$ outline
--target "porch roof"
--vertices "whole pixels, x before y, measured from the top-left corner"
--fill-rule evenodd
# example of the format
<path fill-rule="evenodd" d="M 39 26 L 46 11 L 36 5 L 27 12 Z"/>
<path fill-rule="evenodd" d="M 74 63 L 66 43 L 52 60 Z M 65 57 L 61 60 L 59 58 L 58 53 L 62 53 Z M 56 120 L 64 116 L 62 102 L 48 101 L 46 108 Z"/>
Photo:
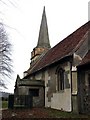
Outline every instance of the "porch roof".
<path fill-rule="evenodd" d="M 25 79 L 21 79 L 19 82 L 19 86 L 44 86 L 44 81 L 42 80 L 35 80 Z"/>

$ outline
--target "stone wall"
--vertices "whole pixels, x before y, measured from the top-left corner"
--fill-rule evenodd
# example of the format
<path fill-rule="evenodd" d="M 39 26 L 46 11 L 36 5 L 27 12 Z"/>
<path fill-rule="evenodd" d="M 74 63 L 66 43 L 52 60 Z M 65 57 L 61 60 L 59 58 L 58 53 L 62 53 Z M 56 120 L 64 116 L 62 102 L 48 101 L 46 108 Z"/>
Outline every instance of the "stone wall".
<path fill-rule="evenodd" d="M 82 59 L 86 54 L 88 50 L 88 33 L 87 33 L 82 40 L 83 41 L 84 41 L 79 47 L 77 46 L 78 47 L 77 52 L 76 50 L 73 56 L 73 62 L 72 66 L 73 64 L 72 69 L 72 108 L 73 112 L 77 113 L 78 111 L 79 106 L 78 105 L 78 84 L 79 86 L 77 79 L 78 81 L 77 74 L 77 67 L 75 67 L 79 65 L 79 64 L 82 60 Z"/>
<path fill-rule="evenodd" d="M 42 80 L 42 72 L 37 72 L 39 73 L 35 75 L 35 80 Z"/>
<path fill-rule="evenodd" d="M 36 87 L 36 86 L 18 86 L 18 94 L 16 95 L 16 97 L 18 96 L 18 102 L 17 102 L 18 105 L 19 101 L 22 101 L 22 103 L 25 103 L 25 99 L 23 99 L 21 100 L 21 97 L 19 98 L 19 96 L 26 96 L 26 95 L 30 95 L 30 92 L 29 91 L 30 91 L 30 89 L 38 89 L 39 90 L 39 95 L 38 96 L 32 96 L 32 105 L 33 107 L 44 107 L 44 87 L 41 87 L 41 86 L 40 87 Z M 15 98 L 16 99 L 16 98 Z M 20 100 L 19 100 L 20 99 Z M 30 103 L 31 104 L 31 103 Z"/>
<path fill-rule="evenodd" d="M 68 62 L 63 63 L 65 64 L 58 64 L 52 67 L 49 67 L 45 72 L 45 107 L 50 107 L 56 109 L 60 109 L 60 110 L 62 109 L 66 111 L 71 111 L 71 89 L 70 87 L 65 89 L 63 92 L 59 92 L 57 89 L 58 84 L 57 83 L 57 77 L 56 70 L 59 65 L 63 67 L 64 68 L 67 73 L 68 71 L 68 78 L 70 86 L 71 86 L 70 70 L 70 63 Z M 63 104 L 60 104 L 61 103 Z"/>
<path fill-rule="evenodd" d="M 45 72 L 45 106 L 47 107 L 51 107 L 51 98 L 53 95 L 53 94 L 56 90 L 56 81 L 55 68 L 57 67 L 52 67 L 54 68 L 48 68 Z"/>
<path fill-rule="evenodd" d="M 42 86 L 39 90 L 39 96 L 37 97 L 33 97 L 33 107 L 44 107 L 44 88 Z"/>
<path fill-rule="evenodd" d="M 90 88 L 88 80 L 89 80 L 90 80 L 90 79 L 87 79 L 90 77 L 88 76 L 90 73 L 90 66 L 89 68 L 90 64 L 85 64 L 87 65 L 78 66 L 78 107 L 79 113 L 90 114 Z"/>
<path fill-rule="evenodd" d="M 29 87 L 27 86 L 18 86 L 18 95 L 28 95 Z"/>
<path fill-rule="evenodd" d="M 69 83 L 70 86 L 66 85 L 65 84 L 65 86 L 64 90 L 58 91 L 57 89 L 58 85 L 57 87 L 58 84 L 57 83 L 57 76 L 55 73 L 55 72 L 54 72 L 52 77 L 52 81 L 54 81 L 54 83 L 52 83 L 57 86 L 56 87 L 55 89 L 54 87 L 55 90 L 53 92 L 53 96 L 51 98 L 51 108 L 62 110 L 67 111 L 71 111 L 71 89 L 70 85 L 71 87 L 71 82 L 70 67 L 70 63 L 68 62 L 64 62 L 66 63 L 60 64 L 61 67 L 62 65 L 62 67 L 65 71 L 66 72 L 68 73 L 68 81 L 66 81 L 65 80 L 66 84 L 68 83 L 66 82 L 70 82 Z M 56 71 L 56 69 L 57 67 L 53 70 Z M 56 77 L 53 78 L 54 75 Z M 56 84 L 55 84 L 55 83 L 56 81 Z"/>

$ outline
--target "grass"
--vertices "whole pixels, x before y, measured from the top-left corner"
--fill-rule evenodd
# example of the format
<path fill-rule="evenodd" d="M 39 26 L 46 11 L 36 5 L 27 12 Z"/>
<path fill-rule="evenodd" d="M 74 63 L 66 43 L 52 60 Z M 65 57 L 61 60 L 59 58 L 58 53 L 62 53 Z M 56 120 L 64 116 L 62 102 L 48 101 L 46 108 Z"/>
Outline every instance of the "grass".
<path fill-rule="evenodd" d="M 8 101 L 2 101 L 2 108 L 8 108 Z"/>
<path fill-rule="evenodd" d="M 26 115 L 26 118 L 32 118 L 30 117 L 34 118 L 32 117 L 37 118 L 38 118 L 42 116 L 44 116 L 46 118 L 54 118 L 56 120 L 56 118 L 58 118 L 62 120 L 64 119 L 67 120 L 75 119 L 76 120 L 90 120 L 90 116 L 81 114 L 76 114 L 72 112 L 67 112 L 53 109 L 49 108 L 35 108 L 37 109 L 33 108 L 35 109 L 8 109 L 4 111 L 3 112 L 3 116 L 7 116 L 7 118 L 10 117 L 12 117 L 12 113 L 13 115 L 15 112 L 16 116 L 15 115 L 16 119 L 18 115 L 19 118 L 25 117 Z M 29 116 L 30 114 L 34 116 Z"/>
<path fill-rule="evenodd" d="M 90 116 L 81 114 L 77 114 L 76 112 L 76 114 L 72 112 L 67 112 L 53 109 L 48 108 L 50 109 L 47 109 L 49 116 L 53 118 L 90 118 Z"/>
<path fill-rule="evenodd" d="M 42 109 L 43 112 L 47 112 L 49 117 L 52 118 L 69 118 L 67 119 L 72 118 L 70 119 L 75 118 L 78 120 L 84 119 L 82 120 L 87 119 L 89 120 L 90 119 L 90 115 L 78 114 L 76 112 L 76 114 L 72 112 L 67 112 L 54 109 L 49 108 L 46 108 Z M 8 108 L 8 102 L 9 101 L 2 101 L 2 108 Z M 16 111 L 18 111 L 17 108 Z M 21 111 L 22 113 L 22 108 Z M 11 111 L 13 111 L 12 109 Z M 18 107 L 19 107 L 19 106 L 18 105 Z M 10 109 L 8 109 L 8 110 L 9 110 Z"/>

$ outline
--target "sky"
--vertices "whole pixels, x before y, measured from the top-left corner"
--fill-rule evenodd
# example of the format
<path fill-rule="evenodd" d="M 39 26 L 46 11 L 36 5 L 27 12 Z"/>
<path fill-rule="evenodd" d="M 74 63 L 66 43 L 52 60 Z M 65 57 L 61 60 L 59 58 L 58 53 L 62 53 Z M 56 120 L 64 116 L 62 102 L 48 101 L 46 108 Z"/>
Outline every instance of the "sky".
<path fill-rule="evenodd" d="M 42 15 L 44 5 L 45 7 L 47 20 L 49 36 L 51 47 L 55 46 L 55 45 L 66 37 L 73 32 L 82 25 L 86 23 L 88 20 L 88 4 L 89 0 L 12 0 L 0 0 L 0 22 L 2 22 L 5 24 L 5 28 L 8 34 L 9 39 L 12 45 L 12 51 L 13 67 L 13 71 L 12 78 L 8 80 L 11 82 L 7 83 L 8 90 L 2 90 L 8 92 L 13 93 L 14 89 L 15 82 L 17 74 L 21 75 L 20 76 L 20 78 L 23 78 L 23 72 L 27 70 L 30 66 L 30 62 L 31 52 L 33 49 L 37 44 L 40 26 Z"/>

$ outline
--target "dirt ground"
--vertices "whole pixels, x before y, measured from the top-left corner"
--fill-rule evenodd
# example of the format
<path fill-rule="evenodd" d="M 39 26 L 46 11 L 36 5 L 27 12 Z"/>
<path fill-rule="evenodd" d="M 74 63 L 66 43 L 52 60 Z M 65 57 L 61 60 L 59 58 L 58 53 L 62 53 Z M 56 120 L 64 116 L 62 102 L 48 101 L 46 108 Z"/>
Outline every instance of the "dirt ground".
<path fill-rule="evenodd" d="M 37 108 L 39 109 L 36 108 L 32 108 L 34 109 L 19 109 L 7 110 L 3 110 L 2 113 L 2 118 L 45 118 L 49 117 L 47 111 L 46 113 L 45 109 Z"/>
<path fill-rule="evenodd" d="M 60 118 L 56 117 L 53 118 L 53 116 L 51 116 L 50 112 L 53 112 L 53 114 L 55 113 L 53 109 L 53 111 L 51 109 L 51 111 L 44 108 L 34 108 L 30 109 L 8 109 L 2 110 L 2 120 L 30 120 L 34 119 L 39 120 L 44 120 L 42 119 L 46 120 L 48 119 L 52 120 L 50 119 L 59 120 L 59 119 L 61 120 L 65 119 L 63 120 L 70 120 L 73 119 L 69 116 L 68 118 L 64 118 L 60 117 L 62 118 L 58 117 Z M 86 118 L 73 118 L 76 120 L 90 120 L 90 119 Z"/>

